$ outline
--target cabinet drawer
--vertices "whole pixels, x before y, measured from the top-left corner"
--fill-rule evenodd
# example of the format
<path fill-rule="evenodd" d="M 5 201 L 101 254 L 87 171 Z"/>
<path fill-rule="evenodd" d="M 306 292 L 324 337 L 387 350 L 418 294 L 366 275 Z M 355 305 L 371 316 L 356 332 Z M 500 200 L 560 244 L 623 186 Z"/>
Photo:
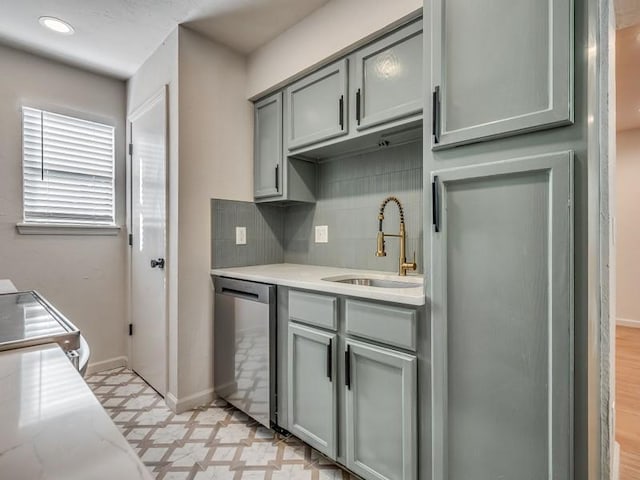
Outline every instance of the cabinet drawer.
<path fill-rule="evenodd" d="M 346 326 L 346 333 L 377 341 L 386 344 L 414 351 L 416 350 L 416 332 L 417 314 L 416 310 L 393 306 L 377 304 L 348 299 L 345 306 Z"/>
<path fill-rule="evenodd" d="M 329 329 L 333 330 L 337 330 L 337 300 L 335 297 L 304 292 L 296 291 L 290 291 L 289 296 L 289 318 L 292 320 Z"/>

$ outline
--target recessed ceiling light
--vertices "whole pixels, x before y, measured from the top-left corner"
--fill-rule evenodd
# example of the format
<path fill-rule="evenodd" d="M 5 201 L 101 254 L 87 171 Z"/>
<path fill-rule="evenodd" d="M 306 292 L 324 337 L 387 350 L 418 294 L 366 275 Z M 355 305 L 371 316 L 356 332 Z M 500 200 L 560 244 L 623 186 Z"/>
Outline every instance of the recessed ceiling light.
<path fill-rule="evenodd" d="M 43 26 L 57 33 L 66 35 L 70 35 L 74 33 L 74 28 L 68 23 L 60 19 L 54 17 L 48 16 L 43 16 L 39 18 L 39 23 Z"/>

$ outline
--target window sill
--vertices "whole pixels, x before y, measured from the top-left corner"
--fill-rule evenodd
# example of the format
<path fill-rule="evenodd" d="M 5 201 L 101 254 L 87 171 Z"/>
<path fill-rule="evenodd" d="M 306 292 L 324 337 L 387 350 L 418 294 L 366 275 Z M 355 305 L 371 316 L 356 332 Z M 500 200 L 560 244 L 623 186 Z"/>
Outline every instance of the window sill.
<path fill-rule="evenodd" d="M 64 225 L 60 224 L 30 223 L 18 223 L 16 227 L 19 234 L 38 235 L 76 235 L 85 236 L 89 235 L 94 236 L 115 236 L 119 234 L 121 227 L 116 225 L 112 226 L 74 224 L 68 224 Z"/>

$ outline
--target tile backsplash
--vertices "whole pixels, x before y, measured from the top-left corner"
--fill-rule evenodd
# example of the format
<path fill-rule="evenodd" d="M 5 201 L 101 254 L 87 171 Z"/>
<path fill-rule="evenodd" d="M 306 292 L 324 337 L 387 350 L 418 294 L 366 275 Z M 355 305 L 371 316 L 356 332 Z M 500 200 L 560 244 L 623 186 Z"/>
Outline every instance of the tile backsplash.
<path fill-rule="evenodd" d="M 387 257 L 375 257 L 379 206 L 388 195 L 396 196 L 403 203 L 407 233 L 407 256 L 410 261 L 415 250 L 418 271 L 423 272 L 422 242 L 423 238 L 422 223 L 423 194 L 422 183 L 422 146 L 420 142 L 407 144 L 322 162 L 318 167 L 317 201 L 314 205 L 302 204 L 283 207 L 215 199 L 211 200 L 212 226 L 212 267 L 216 268 L 286 262 L 292 263 L 322 265 L 396 272 L 398 267 L 399 239 L 390 237 L 386 239 Z M 397 206 L 390 202 L 386 208 L 383 228 L 386 233 L 395 234 L 399 232 L 399 216 Z M 328 243 L 315 243 L 315 228 L 319 225 L 328 225 Z M 235 245 L 235 226 L 247 226 L 247 245 Z"/>
<path fill-rule="evenodd" d="M 211 199 L 211 228 L 212 232 L 211 259 L 211 268 L 221 268 L 277 263 L 281 263 L 285 260 L 282 241 L 284 232 L 283 224 L 284 220 L 283 209 L 275 206 L 228 200 Z M 236 245 L 236 226 L 246 227 L 246 245 Z"/>
<path fill-rule="evenodd" d="M 423 271 L 422 258 L 422 210 L 423 206 L 422 171 L 422 143 L 416 142 L 329 161 L 319 165 L 317 200 L 314 205 L 297 205 L 286 208 L 284 227 L 284 252 L 285 262 L 389 271 L 398 271 L 399 238 L 386 238 L 387 257 L 375 257 L 377 228 L 379 206 L 387 196 L 394 195 L 400 200 L 404 208 L 407 233 L 407 256 L 411 259 L 415 250 L 419 271 Z M 397 206 L 389 202 L 384 213 L 385 217 L 383 228 L 386 233 L 395 234 L 399 232 L 399 216 Z M 314 230 L 315 225 L 328 225 L 328 243 L 315 243 Z"/>

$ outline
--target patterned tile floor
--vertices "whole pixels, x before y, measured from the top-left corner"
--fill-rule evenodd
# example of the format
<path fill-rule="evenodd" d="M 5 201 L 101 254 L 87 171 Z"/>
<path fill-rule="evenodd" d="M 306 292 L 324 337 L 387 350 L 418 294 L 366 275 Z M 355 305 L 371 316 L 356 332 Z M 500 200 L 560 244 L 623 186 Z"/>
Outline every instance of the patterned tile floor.
<path fill-rule="evenodd" d="M 163 399 L 138 376 L 124 367 L 88 376 L 86 381 L 123 434 L 158 480 L 188 479 L 203 480 L 342 480 L 356 479 L 294 437 L 286 437 L 265 428 L 225 402 L 219 400 L 206 407 L 176 415 L 165 404 Z"/>

